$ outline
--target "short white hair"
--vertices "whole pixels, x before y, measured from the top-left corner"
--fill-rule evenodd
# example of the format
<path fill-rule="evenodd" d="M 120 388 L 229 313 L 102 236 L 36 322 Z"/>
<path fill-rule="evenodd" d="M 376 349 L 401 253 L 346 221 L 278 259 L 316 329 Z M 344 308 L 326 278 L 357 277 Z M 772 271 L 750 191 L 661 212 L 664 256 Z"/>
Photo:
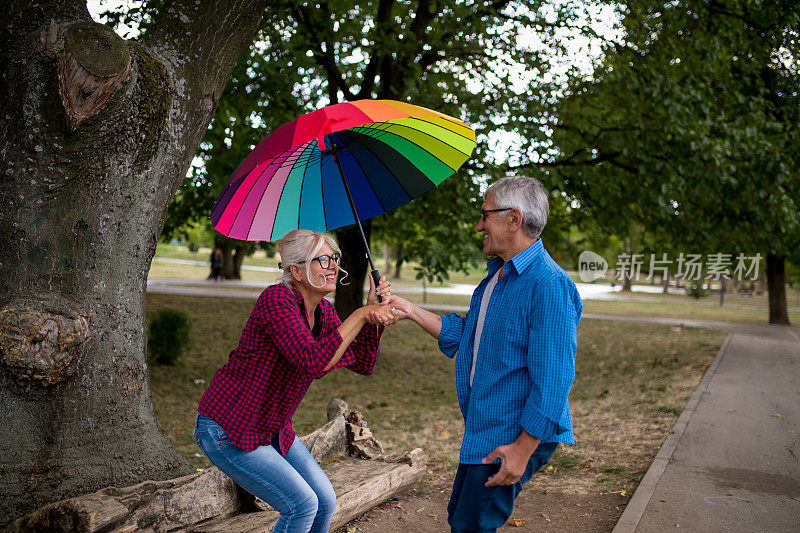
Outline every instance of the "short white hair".
<path fill-rule="evenodd" d="M 278 241 L 278 251 L 281 257 L 280 267 L 283 271 L 280 281 L 287 286 L 293 286 L 295 281 L 290 269 L 291 265 L 304 265 L 307 279 L 312 286 L 319 287 L 310 278 L 310 268 L 312 260 L 326 242 L 334 252 L 342 253 L 333 236 L 310 230 L 298 229 L 289 232 Z M 346 277 L 347 272 L 340 268 Z"/>
<path fill-rule="evenodd" d="M 523 230 L 529 238 L 538 239 L 546 225 L 549 212 L 549 204 L 548 193 L 537 179 L 524 177 L 508 177 L 501 179 L 494 183 L 485 191 L 484 199 L 492 194 L 496 208 L 518 208 L 523 216 Z M 508 212 L 499 214 L 505 216 Z"/>

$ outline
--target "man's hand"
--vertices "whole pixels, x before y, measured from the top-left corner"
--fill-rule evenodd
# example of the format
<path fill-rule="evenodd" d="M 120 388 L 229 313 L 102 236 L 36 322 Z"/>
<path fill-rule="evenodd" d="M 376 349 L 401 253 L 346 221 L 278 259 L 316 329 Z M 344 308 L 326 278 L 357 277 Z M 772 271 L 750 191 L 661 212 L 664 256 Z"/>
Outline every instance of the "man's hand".
<path fill-rule="evenodd" d="M 399 320 L 407 318 L 411 312 L 413 306 L 407 300 L 395 295 L 390 295 L 385 301 L 390 308 L 395 313 Z"/>
<path fill-rule="evenodd" d="M 519 438 L 511 444 L 499 446 L 486 457 L 482 461 L 483 464 L 490 464 L 498 458 L 502 461 L 499 471 L 488 479 L 485 485 L 487 487 L 502 485 L 511 485 L 517 482 L 526 471 L 528 462 L 531 456 L 535 451 L 541 439 L 532 436 L 523 430 Z"/>

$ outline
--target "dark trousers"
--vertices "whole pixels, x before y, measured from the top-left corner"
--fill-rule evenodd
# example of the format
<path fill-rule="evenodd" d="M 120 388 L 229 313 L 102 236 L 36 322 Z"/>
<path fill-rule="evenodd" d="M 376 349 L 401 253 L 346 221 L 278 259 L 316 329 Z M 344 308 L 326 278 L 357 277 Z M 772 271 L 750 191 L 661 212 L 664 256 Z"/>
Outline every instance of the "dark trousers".
<path fill-rule="evenodd" d="M 485 487 L 486 481 L 500 469 L 500 462 L 488 465 L 478 464 L 460 464 L 456 475 L 448 508 L 448 520 L 452 533 L 491 533 L 504 524 L 512 514 L 515 499 L 521 491 L 524 484 L 543 466 L 549 461 L 559 443 L 541 443 L 530 459 L 526 470 L 518 482 L 512 485 Z"/>

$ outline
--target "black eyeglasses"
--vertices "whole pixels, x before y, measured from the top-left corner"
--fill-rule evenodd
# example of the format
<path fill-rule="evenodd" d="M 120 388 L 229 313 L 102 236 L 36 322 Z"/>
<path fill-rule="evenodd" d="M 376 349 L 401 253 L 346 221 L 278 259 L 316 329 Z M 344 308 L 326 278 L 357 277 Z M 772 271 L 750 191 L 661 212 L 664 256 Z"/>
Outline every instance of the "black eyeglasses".
<path fill-rule="evenodd" d="M 327 269 L 331 268 L 331 264 L 339 265 L 341 260 L 341 255 L 338 253 L 334 253 L 329 255 L 325 254 L 311 259 L 310 261 L 317 261 L 323 269 Z M 298 264 L 304 263 L 304 261 Z"/>
<path fill-rule="evenodd" d="M 331 262 L 336 263 L 334 264 L 339 265 L 341 260 L 341 255 L 338 253 L 334 253 L 329 255 L 325 254 L 318 257 L 313 258 L 309 261 L 315 261 L 319 262 L 320 266 L 325 269 L 329 269 L 331 266 Z M 278 268 L 283 269 L 283 262 L 278 262 Z M 301 261 L 296 264 L 302 264 L 307 261 Z"/>
<path fill-rule="evenodd" d="M 481 213 L 481 218 L 484 223 L 488 214 L 494 212 L 500 212 L 507 211 L 512 209 L 514 208 L 499 208 L 497 209 L 483 210 L 482 208 Z"/>

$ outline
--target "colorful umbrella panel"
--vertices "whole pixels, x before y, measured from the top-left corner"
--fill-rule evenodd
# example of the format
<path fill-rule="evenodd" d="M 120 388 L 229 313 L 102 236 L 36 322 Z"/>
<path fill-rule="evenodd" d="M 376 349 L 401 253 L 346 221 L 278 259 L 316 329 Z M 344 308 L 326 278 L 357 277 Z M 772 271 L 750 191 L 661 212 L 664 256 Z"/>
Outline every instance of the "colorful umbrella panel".
<path fill-rule="evenodd" d="M 462 121 L 428 109 L 401 102 L 382 100 L 362 100 L 330 106 L 303 116 L 281 127 L 260 143 L 238 168 L 214 206 L 211 218 L 216 230 L 230 237 L 243 240 L 277 240 L 292 229 L 302 228 L 326 232 L 355 222 L 333 153 L 337 151 L 360 219 L 367 219 L 398 207 L 434 187 L 453 174 L 471 155 L 475 145 L 475 132 Z"/>

